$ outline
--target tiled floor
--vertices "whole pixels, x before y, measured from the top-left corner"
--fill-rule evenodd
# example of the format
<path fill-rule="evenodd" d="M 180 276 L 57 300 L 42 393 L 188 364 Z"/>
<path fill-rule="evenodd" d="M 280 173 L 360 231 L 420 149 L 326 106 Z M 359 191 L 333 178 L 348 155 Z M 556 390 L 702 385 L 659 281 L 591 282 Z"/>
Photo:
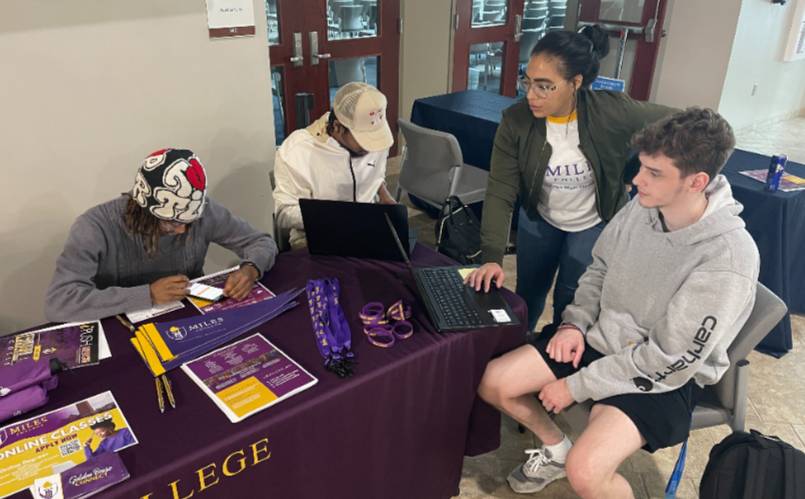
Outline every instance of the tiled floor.
<path fill-rule="evenodd" d="M 805 449 L 805 370 L 805 316 L 792 316 L 794 336 L 794 349 L 780 360 L 756 352 L 750 353 L 749 405 L 746 426 L 768 434 L 776 435 L 800 449 Z M 532 436 L 518 433 L 512 420 L 504 418 L 501 430 L 502 444 L 498 450 L 479 457 L 465 458 L 459 499 L 523 497 L 512 492 L 505 481 L 506 475 L 524 459 L 523 449 L 536 446 Z M 805 163 L 805 118 L 798 118 L 759 130 L 741 131 L 737 136 L 739 148 L 768 154 L 785 153 L 793 161 Z M 659 451 L 653 455 L 640 451 L 623 465 L 622 473 L 632 485 L 637 498 L 663 498 L 665 484 L 672 471 L 679 449 L 676 447 Z M 689 440 L 687 466 L 678 494 L 678 498 L 696 498 L 699 482 L 712 447 L 729 433 L 729 428 L 725 426 L 694 431 Z M 417 230 L 418 241 L 432 246 L 434 242 L 434 221 L 425 214 L 409 205 L 410 225 Z M 576 497 L 566 480 L 560 480 L 534 496 L 546 499 Z M 504 258 L 504 269 L 507 273 L 506 286 L 514 288 L 517 256 L 511 255 Z M 400 162 L 395 158 L 390 160 L 388 170 L 390 187 L 396 185 Z M 560 416 L 559 422 L 572 436 L 576 434 Z M 544 312 L 539 325 L 548 322 L 548 314 Z"/>

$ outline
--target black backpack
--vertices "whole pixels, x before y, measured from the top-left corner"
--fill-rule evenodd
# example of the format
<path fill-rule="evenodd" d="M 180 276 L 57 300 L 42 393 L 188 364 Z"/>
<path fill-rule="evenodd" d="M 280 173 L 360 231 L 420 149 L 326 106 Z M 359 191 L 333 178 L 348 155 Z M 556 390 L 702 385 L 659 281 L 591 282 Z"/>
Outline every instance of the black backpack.
<path fill-rule="evenodd" d="M 777 437 L 764 435 L 752 429 L 751 433 L 735 432 L 725 438 L 711 450 L 708 462 L 701 480 L 699 492 L 701 499 L 805 499 L 805 454 Z"/>
<path fill-rule="evenodd" d="M 456 196 L 449 196 L 442 207 L 437 224 L 435 228 L 435 233 L 438 251 L 448 256 L 462 264 L 479 264 L 481 259 L 480 238 L 480 223 L 474 212 Z"/>

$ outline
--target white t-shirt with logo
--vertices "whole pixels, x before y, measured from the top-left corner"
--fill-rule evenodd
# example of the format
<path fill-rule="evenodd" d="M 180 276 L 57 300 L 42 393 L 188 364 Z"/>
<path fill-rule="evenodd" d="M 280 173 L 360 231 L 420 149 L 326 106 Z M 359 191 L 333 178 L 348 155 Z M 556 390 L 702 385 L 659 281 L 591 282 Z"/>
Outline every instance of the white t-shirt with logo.
<path fill-rule="evenodd" d="M 547 141 L 552 146 L 552 153 L 546 170 L 537 208 L 540 215 L 553 226 L 566 232 L 579 232 L 593 227 L 601 222 L 596 207 L 596 193 L 594 172 L 591 165 L 579 148 L 578 122 L 575 113 L 567 118 L 546 118 Z"/>

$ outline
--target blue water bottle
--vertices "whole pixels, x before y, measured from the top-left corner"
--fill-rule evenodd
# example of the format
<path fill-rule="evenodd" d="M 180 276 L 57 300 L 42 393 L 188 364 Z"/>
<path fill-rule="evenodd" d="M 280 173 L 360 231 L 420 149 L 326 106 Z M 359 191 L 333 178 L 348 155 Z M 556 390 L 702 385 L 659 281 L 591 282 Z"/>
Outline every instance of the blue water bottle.
<path fill-rule="evenodd" d="M 775 192 L 779 189 L 780 182 L 782 178 L 787 160 L 787 155 L 773 155 L 768 169 L 766 181 L 766 191 Z"/>

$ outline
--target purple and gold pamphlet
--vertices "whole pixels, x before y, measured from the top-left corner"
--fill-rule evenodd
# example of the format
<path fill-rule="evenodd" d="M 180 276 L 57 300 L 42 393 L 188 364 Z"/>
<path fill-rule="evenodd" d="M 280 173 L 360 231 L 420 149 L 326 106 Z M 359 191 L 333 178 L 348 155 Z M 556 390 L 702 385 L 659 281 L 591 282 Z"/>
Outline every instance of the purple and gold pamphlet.
<path fill-rule="evenodd" d="M 66 369 L 72 369 L 99 363 L 99 347 L 103 331 L 99 321 L 66 324 L 41 330 L 17 334 L 0 338 L 0 351 L 2 355 L 0 362 L 0 367 L 7 367 L 26 359 L 31 359 L 35 361 L 44 360 L 48 361 L 53 358 L 57 358 Z"/>
<path fill-rule="evenodd" d="M 244 339 L 209 353 L 183 365 L 182 369 L 190 376 L 227 416 L 233 422 L 238 422 L 251 415 L 305 390 L 316 384 L 318 380 L 291 359 L 261 335 L 257 333 Z"/>
<path fill-rule="evenodd" d="M 0 498 L 34 486 L 36 479 L 62 474 L 77 466 L 96 459 L 105 453 L 113 453 L 138 443 L 132 430 L 111 392 L 107 391 L 46 413 L 0 428 Z"/>

